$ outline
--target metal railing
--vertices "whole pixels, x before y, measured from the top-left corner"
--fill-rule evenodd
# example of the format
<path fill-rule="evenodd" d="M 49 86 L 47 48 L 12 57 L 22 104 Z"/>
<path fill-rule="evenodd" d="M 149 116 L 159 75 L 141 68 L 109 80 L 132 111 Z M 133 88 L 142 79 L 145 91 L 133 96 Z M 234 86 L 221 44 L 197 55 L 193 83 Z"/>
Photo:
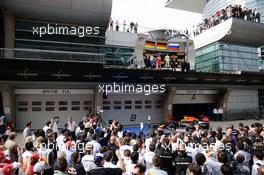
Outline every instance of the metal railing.
<path fill-rule="evenodd" d="M 25 49 L 23 49 L 15 48 L 17 49 L 0 48 L 0 59 L 14 59 L 29 60 L 33 60 L 54 61 L 65 61 L 70 62 L 68 61 L 77 62 L 94 63 L 101 64 L 105 64 L 105 54 L 101 53 L 73 52 L 66 51 L 48 50 Z"/>

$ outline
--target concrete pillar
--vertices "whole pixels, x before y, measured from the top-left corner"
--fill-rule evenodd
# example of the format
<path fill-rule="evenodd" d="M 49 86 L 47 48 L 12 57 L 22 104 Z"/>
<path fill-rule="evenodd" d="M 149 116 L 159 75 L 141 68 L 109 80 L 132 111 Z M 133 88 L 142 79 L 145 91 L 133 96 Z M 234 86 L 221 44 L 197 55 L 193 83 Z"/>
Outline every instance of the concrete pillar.
<path fill-rule="evenodd" d="M 4 47 L 8 50 L 6 51 L 5 52 L 5 58 L 13 58 L 14 56 L 14 52 L 7 49 L 14 49 L 15 43 L 14 45 L 15 37 L 15 17 L 13 13 L 9 10 L 3 9 L 3 13 L 4 25 L 4 34 L 5 38 L 4 43 Z"/>
<path fill-rule="evenodd" d="M 218 107 L 222 107 L 223 109 L 223 117 L 222 115 L 223 120 L 228 120 L 227 104 L 228 102 L 229 96 L 232 90 L 233 89 L 229 88 L 224 90 L 219 94 L 219 96 Z"/>
<path fill-rule="evenodd" d="M 15 116 L 16 110 L 15 101 L 16 103 L 15 97 L 15 93 L 13 88 L 7 85 L 0 85 L 0 91 L 2 95 L 3 104 L 3 108 L 4 112 L 8 112 L 10 114 L 7 114 L 8 118 L 8 120 L 11 120 L 15 125 Z"/>
<path fill-rule="evenodd" d="M 173 103 L 174 97 L 176 90 L 176 88 L 170 87 L 169 86 L 166 90 L 165 94 L 164 92 L 163 103 L 163 116 L 165 121 L 167 119 L 165 118 L 169 115 L 172 115 L 173 109 Z"/>

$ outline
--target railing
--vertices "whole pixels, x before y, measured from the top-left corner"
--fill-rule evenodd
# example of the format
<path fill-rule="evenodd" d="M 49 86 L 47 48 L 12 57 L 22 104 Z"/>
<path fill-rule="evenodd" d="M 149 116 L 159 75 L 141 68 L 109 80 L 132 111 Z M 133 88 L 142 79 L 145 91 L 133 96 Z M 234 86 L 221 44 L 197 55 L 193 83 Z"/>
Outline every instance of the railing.
<path fill-rule="evenodd" d="M 77 52 L 60 51 L 52 50 L 45 50 L 25 49 L 17 49 L 19 48 L 14 49 L 0 48 L 0 59 L 14 59 L 29 60 L 33 60 L 54 61 L 65 61 L 70 62 L 68 61 L 77 62 L 94 63 L 101 64 L 105 64 L 105 54 L 101 53 L 97 53 Z"/>

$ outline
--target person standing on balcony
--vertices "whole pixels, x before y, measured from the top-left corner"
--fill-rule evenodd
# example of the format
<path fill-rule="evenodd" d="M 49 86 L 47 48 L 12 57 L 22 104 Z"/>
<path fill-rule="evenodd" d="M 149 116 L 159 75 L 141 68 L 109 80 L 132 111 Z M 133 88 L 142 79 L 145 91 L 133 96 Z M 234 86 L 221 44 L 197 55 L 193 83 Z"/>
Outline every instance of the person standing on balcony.
<path fill-rule="evenodd" d="M 133 21 L 130 23 L 130 32 L 133 32 L 134 26 L 135 25 Z"/>
<path fill-rule="evenodd" d="M 134 32 L 137 33 L 138 33 L 138 23 L 136 22 L 134 26 Z"/>
<path fill-rule="evenodd" d="M 165 67 L 168 68 L 170 67 L 170 57 L 168 53 L 165 57 Z"/>
<path fill-rule="evenodd" d="M 156 69 L 159 70 L 161 69 L 161 58 L 160 54 L 158 54 L 156 62 Z"/>
<path fill-rule="evenodd" d="M 119 31 L 119 21 L 117 19 L 115 24 L 116 26 L 116 31 Z"/>
<path fill-rule="evenodd" d="M 111 32 L 113 29 L 113 20 L 114 19 L 110 18 L 110 23 L 109 21 L 110 27 Z"/>
<path fill-rule="evenodd" d="M 123 26 L 123 32 L 127 31 L 126 30 L 126 21 L 124 19 Z"/>

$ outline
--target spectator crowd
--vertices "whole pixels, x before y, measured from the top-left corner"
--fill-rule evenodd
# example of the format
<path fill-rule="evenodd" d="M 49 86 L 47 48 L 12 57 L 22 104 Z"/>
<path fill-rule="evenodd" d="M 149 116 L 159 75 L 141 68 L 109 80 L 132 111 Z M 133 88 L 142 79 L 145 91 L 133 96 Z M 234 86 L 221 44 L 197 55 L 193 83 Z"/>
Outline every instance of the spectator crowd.
<path fill-rule="evenodd" d="M 232 125 L 226 128 L 219 127 L 215 130 L 211 129 L 204 129 L 197 124 L 190 126 L 184 130 L 178 128 L 174 125 L 170 123 L 163 123 L 155 127 L 151 125 L 146 135 L 141 131 L 138 133 L 132 133 L 128 131 L 124 131 L 122 124 L 115 120 L 108 122 L 108 126 L 102 128 L 99 118 L 91 115 L 85 117 L 77 125 L 71 116 L 62 129 L 58 129 L 58 118 L 51 118 L 42 129 L 32 130 L 34 123 L 28 122 L 23 132 L 23 144 L 21 145 L 15 142 L 16 134 L 10 130 L 0 138 L 0 174 L 7 175 L 15 174 L 38 175 L 76 175 L 177 175 L 264 175 L 264 147 L 263 142 L 264 132 L 262 123 L 254 123 L 249 126 L 244 126 L 241 122 L 237 128 Z"/>
<path fill-rule="evenodd" d="M 109 28 L 112 32 L 115 28 L 115 31 L 130 32 L 138 33 L 138 23 L 136 22 L 131 21 L 128 25 L 125 19 L 123 22 L 123 24 L 120 24 L 118 19 L 117 21 L 116 19 L 115 23 L 114 21 L 111 17 L 109 23 Z M 120 25 L 122 25 L 122 29 L 120 29 Z"/>
<path fill-rule="evenodd" d="M 219 10 L 213 15 L 208 18 L 204 19 L 205 20 L 201 23 L 197 25 L 196 29 L 194 29 L 194 36 L 196 36 L 208 29 L 219 24 L 228 19 L 231 18 L 231 17 L 254 22 L 260 22 L 261 18 L 261 14 L 255 9 L 254 10 L 249 8 L 243 7 L 243 9 L 241 5 L 228 5 L 227 7 L 221 10 Z"/>

